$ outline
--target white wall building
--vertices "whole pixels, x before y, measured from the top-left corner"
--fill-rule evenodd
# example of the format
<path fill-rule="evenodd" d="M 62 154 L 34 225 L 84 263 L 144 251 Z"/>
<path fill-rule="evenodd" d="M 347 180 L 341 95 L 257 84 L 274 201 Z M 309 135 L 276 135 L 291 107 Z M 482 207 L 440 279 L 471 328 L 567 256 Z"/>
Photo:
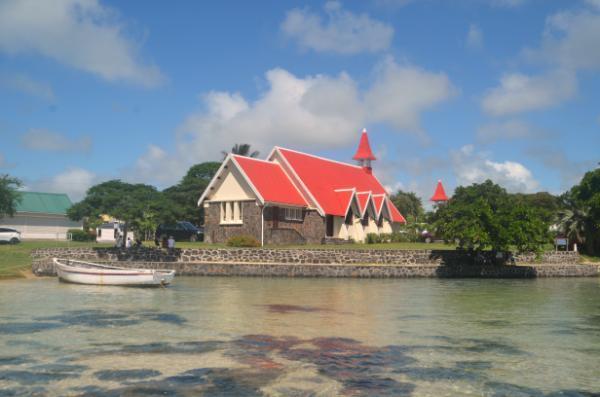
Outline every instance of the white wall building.
<path fill-rule="evenodd" d="M 72 206 L 72 202 L 66 194 L 32 192 L 21 192 L 21 201 L 17 203 L 16 213 L 14 217 L 7 217 L 0 219 L 0 226 L 13 228 L 21 232 L 22 239 L 66 240 L 68 229 L 83 229 L 83 223 L 72 221 L 66 215 L 68 209 Z"/>

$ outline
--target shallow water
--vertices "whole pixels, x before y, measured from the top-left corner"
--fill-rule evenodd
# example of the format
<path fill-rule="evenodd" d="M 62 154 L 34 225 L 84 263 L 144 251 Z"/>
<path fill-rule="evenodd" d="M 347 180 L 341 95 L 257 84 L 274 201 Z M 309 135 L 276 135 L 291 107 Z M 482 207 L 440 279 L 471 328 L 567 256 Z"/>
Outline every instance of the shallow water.
<path fill-rule="evenodd" d="M 263 395 L 274 396 L 435 396 L 478 395 L 493 396 L 590 396 L 600 392 L 600 279 L 478 280 L 397 279 L 391 280 L 247 278 L 180 278 L 168 289 L 143 289 L 85 286 L 58 283 L 55 279 L 21 280 L 0 282 L 0 396 L 29 395 L 137 396 L 142 395 L 195 396 Z"/>

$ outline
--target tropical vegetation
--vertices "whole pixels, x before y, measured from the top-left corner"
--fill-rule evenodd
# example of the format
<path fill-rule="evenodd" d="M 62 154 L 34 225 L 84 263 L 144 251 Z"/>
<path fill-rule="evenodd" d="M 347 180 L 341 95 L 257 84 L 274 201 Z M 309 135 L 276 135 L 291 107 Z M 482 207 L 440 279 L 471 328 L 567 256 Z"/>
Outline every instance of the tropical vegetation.
<path fill-rule="evenodd" d="M 465 187 L 459 186 L 447 204 L 440 206 L 436 213 L 434 224 L 437 232 L 447 241 L 455 241 L 460 248 L 479 250 L 490 249 L 498 251 L 508 251 L 515 248 L 518 252 L 531 251 L 539 251 L 550 241 L 549 234 L 549 223 L 542 210 L 511 194 L 488 179 L 483 183 Z"/>
<path fill-rule="evenodd" d="M 561 208 L 558 222 L 559 230 L 565 234 L 571 241 L 580 245 L 585 253 L 596 256 L 600 256 L 600 167 L 586 173 L 579 184 L 575 185 L 567 192 L 561 196 Z"/>
<path fill-rule="evenodd" d="M 421 199 L 413 192 L 406 192 L 402 190 L 398 190 L 395 194 L 390 197 L 391 200 L 403 215 L 409 224 L 414 223 L 423 222 L 425 213 Z"/>
<path fill-rule="evenodd" d="M 22 185 L 21 181 L 18 179 L 10 176 L 6 174 L 0 176 L 0 218 L 7 216 L 13 216 L 16 210 L 16 206 L 20 198 L 18 190 Z"/>
<path fill-rule="evenodd" d="M 252 151 L 251 149 L 251 145 L 247 144 L 235 144 L 231 149 L 230 151 L 222 151 L 223 157 L 223 159 L 225 159 L 229 153 L 238 155 L 243 156 L 255 158 L 259 156 L 259 152 L 257 151 Z"/>

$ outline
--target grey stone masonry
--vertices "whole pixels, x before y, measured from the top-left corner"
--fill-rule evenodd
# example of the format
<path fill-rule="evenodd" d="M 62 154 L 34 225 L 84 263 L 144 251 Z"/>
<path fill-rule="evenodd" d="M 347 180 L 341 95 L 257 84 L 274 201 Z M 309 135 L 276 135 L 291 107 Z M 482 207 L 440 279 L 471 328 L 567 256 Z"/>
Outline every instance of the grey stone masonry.
<path fill-rule="evenodd" d="M 258 276 L 349 277 L 541 277 L 599 276 L 599 266 L 577 264 L 579 259 L 576 252 L 548 252 L 537 258 L 532 255 L 515 257 L 517 266 L 487 263 L 483 265 L 466 252 L 450 250 L 422 250 L 316 249 L 258 249 L 230 248 L 184 249 L 167 250 L 151 248 L 132 249 L 100 248 L 47 248 L 32 251 L 33 262 L 32 269 L 36 275 L 55 275 L 52 257 L 78 259 L 113 264 L 123 267 L 162 268 L 174 269 L 181 275 L 235 275 Z"/>
<path fill-rule="evenodd" d="M 477 259 L 466 251 L 452 250 L 389 250 L 367 249 L 294 249 L 272 248 L 201 248 L 168 250 L 144 247 L 128 249 L 106 248 L 57 248 L 37 249 L 32 251 L 32 258 L 47 257 L 69 257 L 75 259 L 92 259 L 112 261 L 177 262 L 238 263 L 272 263 L 281 264 L 286 263 L 303 264 L 308 263 L 331 264 L 387 264 L 406 265 L 429 264 L 474 264 Z M 540 258 L 530 255 L 515 256 L 515 263 L 520 264 L 538 263 L 551 264 L 577 264 L 580 256 L 575 252 L 551 252 L 543 253 Z M 492 261 L 491 255 L 487 254 L 487 260 Z"/>
<path fill-rule="evenodd" d="M 205 224 L 204 237 L 206 242 L 211 243 L 224 243 L 230 238 L 235 236 L 246 235 L 254 237 L 257 241 L 261 241 L 261 208 L 257 205 L 255 201 L 242 201 L 243 224 L 220 224 L 220 203 L 209 203 L 208 208 L 205 208 Z"/>
<path fill-rule="evenodd" d="M 104 263 L 123 267 L 157 269 L 171 269 L 176 270 L 177 275 L 198 276 L 244 276 L 267 277 L 329 277 L 352 278 L 524 278 L 547 277 L 598 277 L 600 273 L 600 266 L 582 265 L 546 265 L 486 266 L 471 265 L 455 266 L 433 265 L 372 265 L 306 264 L 302 265 L 292 264 L 267 264 L 253 263 L 243 264 L 221 263 L 167 262 L 109 262 Z M 56 275 L 52 261 L 47 258 L 34 259 L 32 268 L 34 273 L 39 276 L 52 276 Z"/>

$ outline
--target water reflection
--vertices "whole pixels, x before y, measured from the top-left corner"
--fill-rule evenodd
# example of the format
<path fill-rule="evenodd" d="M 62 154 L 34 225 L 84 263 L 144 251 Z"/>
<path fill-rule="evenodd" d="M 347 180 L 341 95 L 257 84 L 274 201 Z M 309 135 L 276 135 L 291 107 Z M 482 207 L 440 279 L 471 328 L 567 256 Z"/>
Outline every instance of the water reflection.
<path fill-rule="evenodd" d="M 597 396 L 600 386 L 596 371 L 600 333 L 600 308 L 596 302 L 600 291 L 597 280 L 357 280 L 202 278 L 181 278 L 169 290 L 144 290 L 66 286 L 53 280 L 13 281 L 1 285 L 0 297 L 0 395 L 64 395 L 109 396 L 165 395 L 372 396 L 435 395 L 447 394 L 505 396 Z"/>

